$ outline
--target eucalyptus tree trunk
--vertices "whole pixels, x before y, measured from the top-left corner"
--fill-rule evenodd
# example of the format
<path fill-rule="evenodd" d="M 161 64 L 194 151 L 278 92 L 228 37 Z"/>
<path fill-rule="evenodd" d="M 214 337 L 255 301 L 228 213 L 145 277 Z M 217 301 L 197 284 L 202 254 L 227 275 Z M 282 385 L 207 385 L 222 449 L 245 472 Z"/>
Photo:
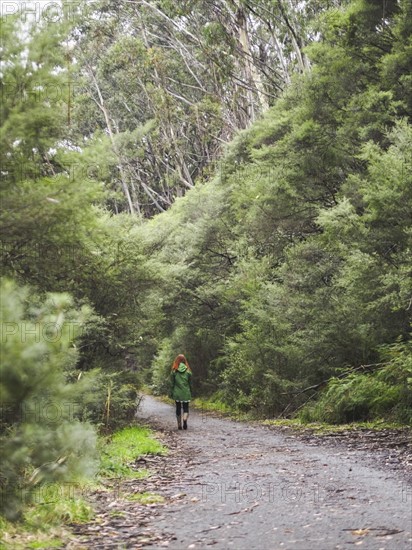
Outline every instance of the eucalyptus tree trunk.
<path fill-rule="evenodd" d="M 115 140 L 112 125 L 109 114 L 106 107 L 105 102 L 98 83 L 93 71 L 91 67 L 88 67 L 90 75 L 95 87 L 98 97 L 98 101 L 92 96 L 98 106 L 102 112 L 106 123 L 107 130 L 112 146 L 112 148 L 118 160 L 119 173 L 122 186 L 129 208 L 131 215 L 136 213 L 131 196 L 122 162 Z M 137 202 L 137 208 L 139 215 L 140 213 L 139 206 Z"/>
<path fill-rule="evenodd" d="M 243 53 L 243 58 L 246 80 L 253 88 L 247 92 L 250 101 L 251 121 L 252 122 L 256 119 L 255 102 L 253 95 L 253 89 L 256 89 L 256 94 L 259 100 L 260 107 L 260 111 L 263 112 L 268 109 L 269 105 L 265 95 L 262 80 L 258 69 L 255 64 L 254 58 L 250 43 L 247 17 L 244 8 L 237 2 L 236 22 L 238 30 L 238 37 Z"/>
<path fill-rule="evenodd" d="M 290 0 L 277 0 L 280 12 L 289 32 L 290 37 L 300 70 L 303 72 L 309 69 L 310 67 L 309 61 L 303 51 L 304 41 L 299 32 L 297 21 L 293 14 L 294 10 Z"/>

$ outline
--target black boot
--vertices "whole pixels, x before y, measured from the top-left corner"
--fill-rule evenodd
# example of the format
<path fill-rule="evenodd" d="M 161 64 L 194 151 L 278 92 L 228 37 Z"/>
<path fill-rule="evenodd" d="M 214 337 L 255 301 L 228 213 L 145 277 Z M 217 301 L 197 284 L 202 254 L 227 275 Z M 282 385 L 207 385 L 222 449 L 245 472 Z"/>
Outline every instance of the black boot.
<path fill-rule="evenodd" d="M 182 415 L 177 416 L 177 421 L 178 429 L 180 430 L 182 429 L 182 425 L 181 416 Z"/>
<path fill-rule="evenodd" d="M 184 413 L 183 416 L 183 429 L 186 430 L 187 430 L 187 423 L 188 413 Z"/>

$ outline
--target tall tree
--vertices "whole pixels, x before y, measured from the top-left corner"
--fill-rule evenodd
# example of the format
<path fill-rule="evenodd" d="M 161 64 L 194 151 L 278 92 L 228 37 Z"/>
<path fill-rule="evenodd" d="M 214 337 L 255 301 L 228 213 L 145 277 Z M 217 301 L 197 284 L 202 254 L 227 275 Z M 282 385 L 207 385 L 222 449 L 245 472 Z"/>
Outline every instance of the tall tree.
<path fill-rule="evenodd" d="M 156 2 L 149 0 L 134 1 L 121 4 L 103 0 L 92 4 L 83 14 L 73 35 L 76 45 L 78 96 L 76 121 L 81 136 L 89 137 L 95 130 L 95 122 L 109 135 L 116 160 L 116 173 L 112 172 L 112 181 L 125 197 L 119 208 L 149 216 L 169 208 L 175 198 L 184 194 L 201 177 L 207 177 L 225 145 L 237 130 L 247 127 L 271 106 L 289 81 L 293 72 L 307 70 L 304 34 L 308 25 L 305 17 L 322 9 L 317 3 L 307 9 L 293 2 L 266 2 L 252 3 L 229 0 L 219 3 L 208 0 L 200 0 L 177 5 L 167 0 Z"/>

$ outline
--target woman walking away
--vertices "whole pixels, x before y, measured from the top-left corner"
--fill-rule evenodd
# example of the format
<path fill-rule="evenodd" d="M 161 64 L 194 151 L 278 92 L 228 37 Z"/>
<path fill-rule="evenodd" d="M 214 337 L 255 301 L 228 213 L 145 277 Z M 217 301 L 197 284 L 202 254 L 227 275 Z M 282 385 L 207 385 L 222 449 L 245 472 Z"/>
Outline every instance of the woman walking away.
<path fill-rule="evenodd" d="M 171 374 L 171 397 L 176 401 L 176 413 L 178 429 L 182 430 L 182 421 L 181 410 L 183 404 L 183 429 L 187 430 L 187 421 L 189 414 L 189 403 L 191 399 L 191 382 L 192 372 L 188 363 L 184 355 L 180 354 L 176 358 L 173 363 Z"/>

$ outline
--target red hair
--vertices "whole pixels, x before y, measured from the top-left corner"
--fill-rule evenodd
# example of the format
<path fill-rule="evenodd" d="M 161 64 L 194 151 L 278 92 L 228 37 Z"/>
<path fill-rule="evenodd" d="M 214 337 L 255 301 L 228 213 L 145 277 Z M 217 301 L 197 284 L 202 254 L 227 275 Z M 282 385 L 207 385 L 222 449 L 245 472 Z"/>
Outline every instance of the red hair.
<path fill-rule="evenodd" d="M 187 360 L 183 354 L 179 354 L 175 359 L 172 366 L 172 371 L 173 371 L 177 370 L 180 364 L 183 363 L 186 365 L 190 372 L 191 370 Z"/>

